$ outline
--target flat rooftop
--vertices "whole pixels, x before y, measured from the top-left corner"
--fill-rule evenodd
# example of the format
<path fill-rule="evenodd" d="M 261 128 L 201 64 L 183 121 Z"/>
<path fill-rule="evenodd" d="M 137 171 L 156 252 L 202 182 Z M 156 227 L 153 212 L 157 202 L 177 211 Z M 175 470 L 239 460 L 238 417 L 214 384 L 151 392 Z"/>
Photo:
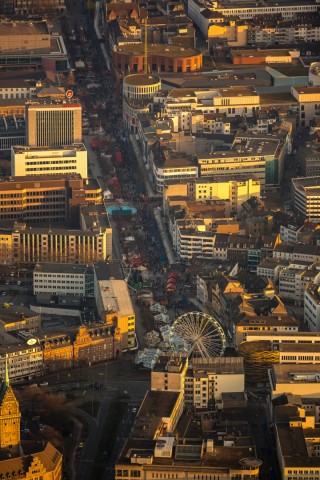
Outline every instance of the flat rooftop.
<path fill-rule="evenodd" d="M 215 358 L 204 359 L 200 358 L 194 358 L 192 362 L 193 366 L 193 369 L 197 371 L 196 376 L 200 371 L 204 371 L 212 373 L 221 374 L 244 374 L 243 359 L 242 357 L 219 357 Z"/>
<path fill-rule="evenodd" d="M 128 286 L 125 280 L 108 279 L 110 280 L 99 280 L 99 284 L 100 292 L 104 310 L 107 312 L 112 313 L 112 312 L 116 313 L 119 317 L 124 316 L 134 315 L 135 314 L 129 291 Z"/>
<path fill-rule="evenodd" d="M 121 265 L 119 261 L 117 260 L 112 260 L 114 261 L 102 262 L 104 261 L 96 262 L 94 265 L 94 270 L 97 280 L 100 281 L 113 279 L 118 280 L 123 280 L 123 275 Z"/>
<path fill-rule="evenodd" d="M 177 57 L 186 58 L 201 55 L 201 51 L 197 49 L 189 47 L 182 47 L 173 45 L 159 44 L 149 45 L 148 46 L 148 56 L 158 55 L 166 57 Z M 114 46 L 114 52 L 118 54 L 125 55 L 136 56 L 144 55 L 144 43 L 138 44 L 127 44 L 119 46 Z"/>
<path fill-rule="evenodd" d="M 296 91 L 300 94 L 320 94 L 320 86 L 293 86 L 294 90 Z"/>
<path fill-rule="evenodd" d="M 261 105 L 274 107 L 278 105 L 295 105 L 298 103 L 297 101 L 290 92 L 273 92 L 269 93 L 260 93 L 260 101 Z"/>
<path fill-rule="evenodd" d="M 13 305 L 10 309 L 2 309 L 0 312 L 0 322 L 4 323 L 5 324 L 9 324 L 19 322 L 23 320 L 24 319 L 26 319 L 39 316 L 39 314 L 35 312 L 24 306 L 17 305 Z"/>
<path fill-rule="evenodd" d="M 312 177 L 305 177 L 293 178 L 292 180 L 292 184 L 295 189 L 298 190 L 305 195 L 308 196 L 320 195 L 320 176 L 314 176 Z"/>
<path fill-rule="evenodd" d="M 13 146 L 12 149 L 15 154 L 25 154 L 34 158 L 39 158 L 53 156 L 57 157 L 57 153 L 61 152 L 61 156 L 65 156 L 72 155 L 77 151 L 86 151 L 86 146 L 82 143 L 76 143 L 67 146 L 51 147 L 37 147 L 17 146 Z"/>
<path fill-rule="evenodd" d="M 96 230 L 105 228 L 109 228 L 111 227 L 108 215 L 104 204 L 99 204 L 97 205 L 91 205 L 81 206 L 80 209 L 81 214 L 85 222 L 86 231 L 89 229 L 96 231 Z"/>
<path fill-rule="evenodd" d="M 258 50 L 254 49 L 250 49 L 248 50 L 231 50 L 230 55 L 236 57 L 248 56 L 251 57 L 272 56 L 291 56 L 289 50 L 285 49 L 266 49 L 264 50 L 260 49 Z"/>
<path fill-rule="evenodd" d="M 276 384 L 282 384 L 295 383 L 299 384 L 304 383 L 313 383 L 318 384 L 319 382 L 316 377 L 316 375 L 319 375 L 319 364 L 273 364 L 271 367 L 275 378 Z M 299 380 L 294 380 L 294 375 L 298 375 Z"/>
<path fill-rule="evenodd" d="M 158 83 L 161 81 L 159 77 L 155 75 L 137 74 L 131 74 L 133 75 L 128 75 L 124 78 L 123 82 L 126 84 L 131 85 L 138 86 L 142 85 L 143 86 L 153 85 Z"/>
<path fill-rule="evenodd" d="M 35 266 L 33 273 L 44 273 L 49 274 L 47 273 L 57 274 L 61 273 L 62 274 L 75 274 L 79 275 L 84 274 L 93 274 L 93 267 L 83 264 L 77 264 L 55 263 L 40 263 Z"/>
<path fill-rule="evenodd" d="M 146 395 L 142 404 L 139 411 L 139 417 L 169 417 L 172 413 L 174 407 L 178 399 L 180 394 L 179 392 L 159 391 L 155 391 L 149 390 Z"/>
<path fill-rule="evenodd" d="M 265 156 L 276 156 L 277 152 L 281 145 L 280 139 L 262 139 L 264 140 L 258 139 L 250 139 L 235 143 L 231 150 L 223 151 L 218 151 L 210 153 L 200 154 L 198 156 L 198 163 L 204 164 L 209 161 L 211 163 L 221 163 L 221 159 L 225 162 L 233 162 L 235 158 L 238 163 L 238 158 L 242 157 L 248 161 L 252 161 L 251 158 L 255 161 L 263 161 Z M 258 160 L 258 157 L 263 157 Z"/>
<path fill-rule="evenodd" d="M 310 342 L 315 341 L 316 343 L 320 343 L 320 332 L 306 332 L 298 331 L 300 332 L 292 331 L 277 332 L 271 331 L 247 331 L 247 338 L 251 336 L 268 337 L 272 336 L 274 339 L 280 341 L 281 337 L 285 338 L 287 337 L 291 343 L 301 341 L 306 342 Z"/>
<path fill-rule="evenodd" d="M 0 37 L 3 36 L 7 37 L 10 36 L 20 36 L 43 35 L 49 35 L 48 25 L 46 21 L 36 21 L 38 22 L 32 21 L 10 21 L 2 20 L 0 23 Z"/>
<path fill-rule="evenodd" d="M 258 94 L 254 87 L 249 85 L 250 86 L 233 86 L 226 88 L 221 88 L 217 89 L 219 94 L 223 97 L 242 96 L 258 96 Z"/>
<path fill-rule="evenodd" d="M 53 99 L 49 98 L 51 99 L 39 99 L 27 100 L 26 103 L 26 108 L 29 109 L 37 109 L 46 108 L 50 109 L 59 108 L 81 108 L 81 104 L 78 99 L 74 98 L 73 98 L 69 101 L 64 100 L 66 99 Z"/>
<path fill-rule="evenodd" d="M 263 0 L 238 0 L 236 7 L 232 0 L 219 0 L 219 8 L 252 8 L 271 7 L 280 6 L 278 7 L 297 6 L 296 0 L 269 0 L 267 5 Z M 299 0 L 299 6 L 308 5 L 315 5 L 315 2 L 312 0 Z"/>

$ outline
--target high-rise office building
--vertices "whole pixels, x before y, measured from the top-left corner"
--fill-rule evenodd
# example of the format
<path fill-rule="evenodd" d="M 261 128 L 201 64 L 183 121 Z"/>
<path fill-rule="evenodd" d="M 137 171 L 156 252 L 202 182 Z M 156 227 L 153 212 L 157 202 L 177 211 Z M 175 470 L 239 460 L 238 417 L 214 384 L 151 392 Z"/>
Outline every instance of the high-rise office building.
<path fill-rule="evenodd" d="M 30 147 L 54 147 L 71 145 L 82 141 L 82 111 L 81 104 L 64 101 L 36 102 L 33 101 L 26 104 L 26 144 Z"/>

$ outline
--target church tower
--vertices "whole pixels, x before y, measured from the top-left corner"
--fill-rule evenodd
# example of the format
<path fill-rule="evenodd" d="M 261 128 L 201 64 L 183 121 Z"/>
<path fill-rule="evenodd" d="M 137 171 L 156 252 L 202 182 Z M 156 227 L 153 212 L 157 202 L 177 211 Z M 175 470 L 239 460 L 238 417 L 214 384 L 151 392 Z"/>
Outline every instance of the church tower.
<path fill-rule="evenodd" d="M 19 404 L 10 385 L 8 371 L 7 361 L 6 359 L 5 372 L 5 376 L 0 391 L 0 449 L 17 448 L 20 442 L 20 422 L 21 414 L 19 408 Z"/>

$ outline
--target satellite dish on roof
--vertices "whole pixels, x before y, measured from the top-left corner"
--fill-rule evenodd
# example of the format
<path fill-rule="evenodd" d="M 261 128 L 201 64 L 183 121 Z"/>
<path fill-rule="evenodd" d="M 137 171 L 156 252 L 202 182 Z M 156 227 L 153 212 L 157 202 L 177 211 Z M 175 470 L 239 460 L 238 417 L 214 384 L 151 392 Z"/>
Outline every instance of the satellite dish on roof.
<path fill-rule="evenodd" d="M 37 339 L 33 338 L 31 338 L 27 341 L 27 345 L 31 346 L 36 344 L 37 343 Z"/>

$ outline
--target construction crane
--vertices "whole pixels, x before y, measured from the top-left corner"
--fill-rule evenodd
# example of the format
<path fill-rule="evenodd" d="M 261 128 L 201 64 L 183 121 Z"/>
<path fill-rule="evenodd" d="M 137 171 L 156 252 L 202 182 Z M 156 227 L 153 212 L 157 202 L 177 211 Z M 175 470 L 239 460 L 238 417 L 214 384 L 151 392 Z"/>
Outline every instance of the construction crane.
<path fill-rule="evenodd" d="M 148 34 L 147 30 L 148 26 L 148 14 L 145 19 L 145 24 L 144 43 L 144 72 L 147 76 L 148 72 Z"/>

